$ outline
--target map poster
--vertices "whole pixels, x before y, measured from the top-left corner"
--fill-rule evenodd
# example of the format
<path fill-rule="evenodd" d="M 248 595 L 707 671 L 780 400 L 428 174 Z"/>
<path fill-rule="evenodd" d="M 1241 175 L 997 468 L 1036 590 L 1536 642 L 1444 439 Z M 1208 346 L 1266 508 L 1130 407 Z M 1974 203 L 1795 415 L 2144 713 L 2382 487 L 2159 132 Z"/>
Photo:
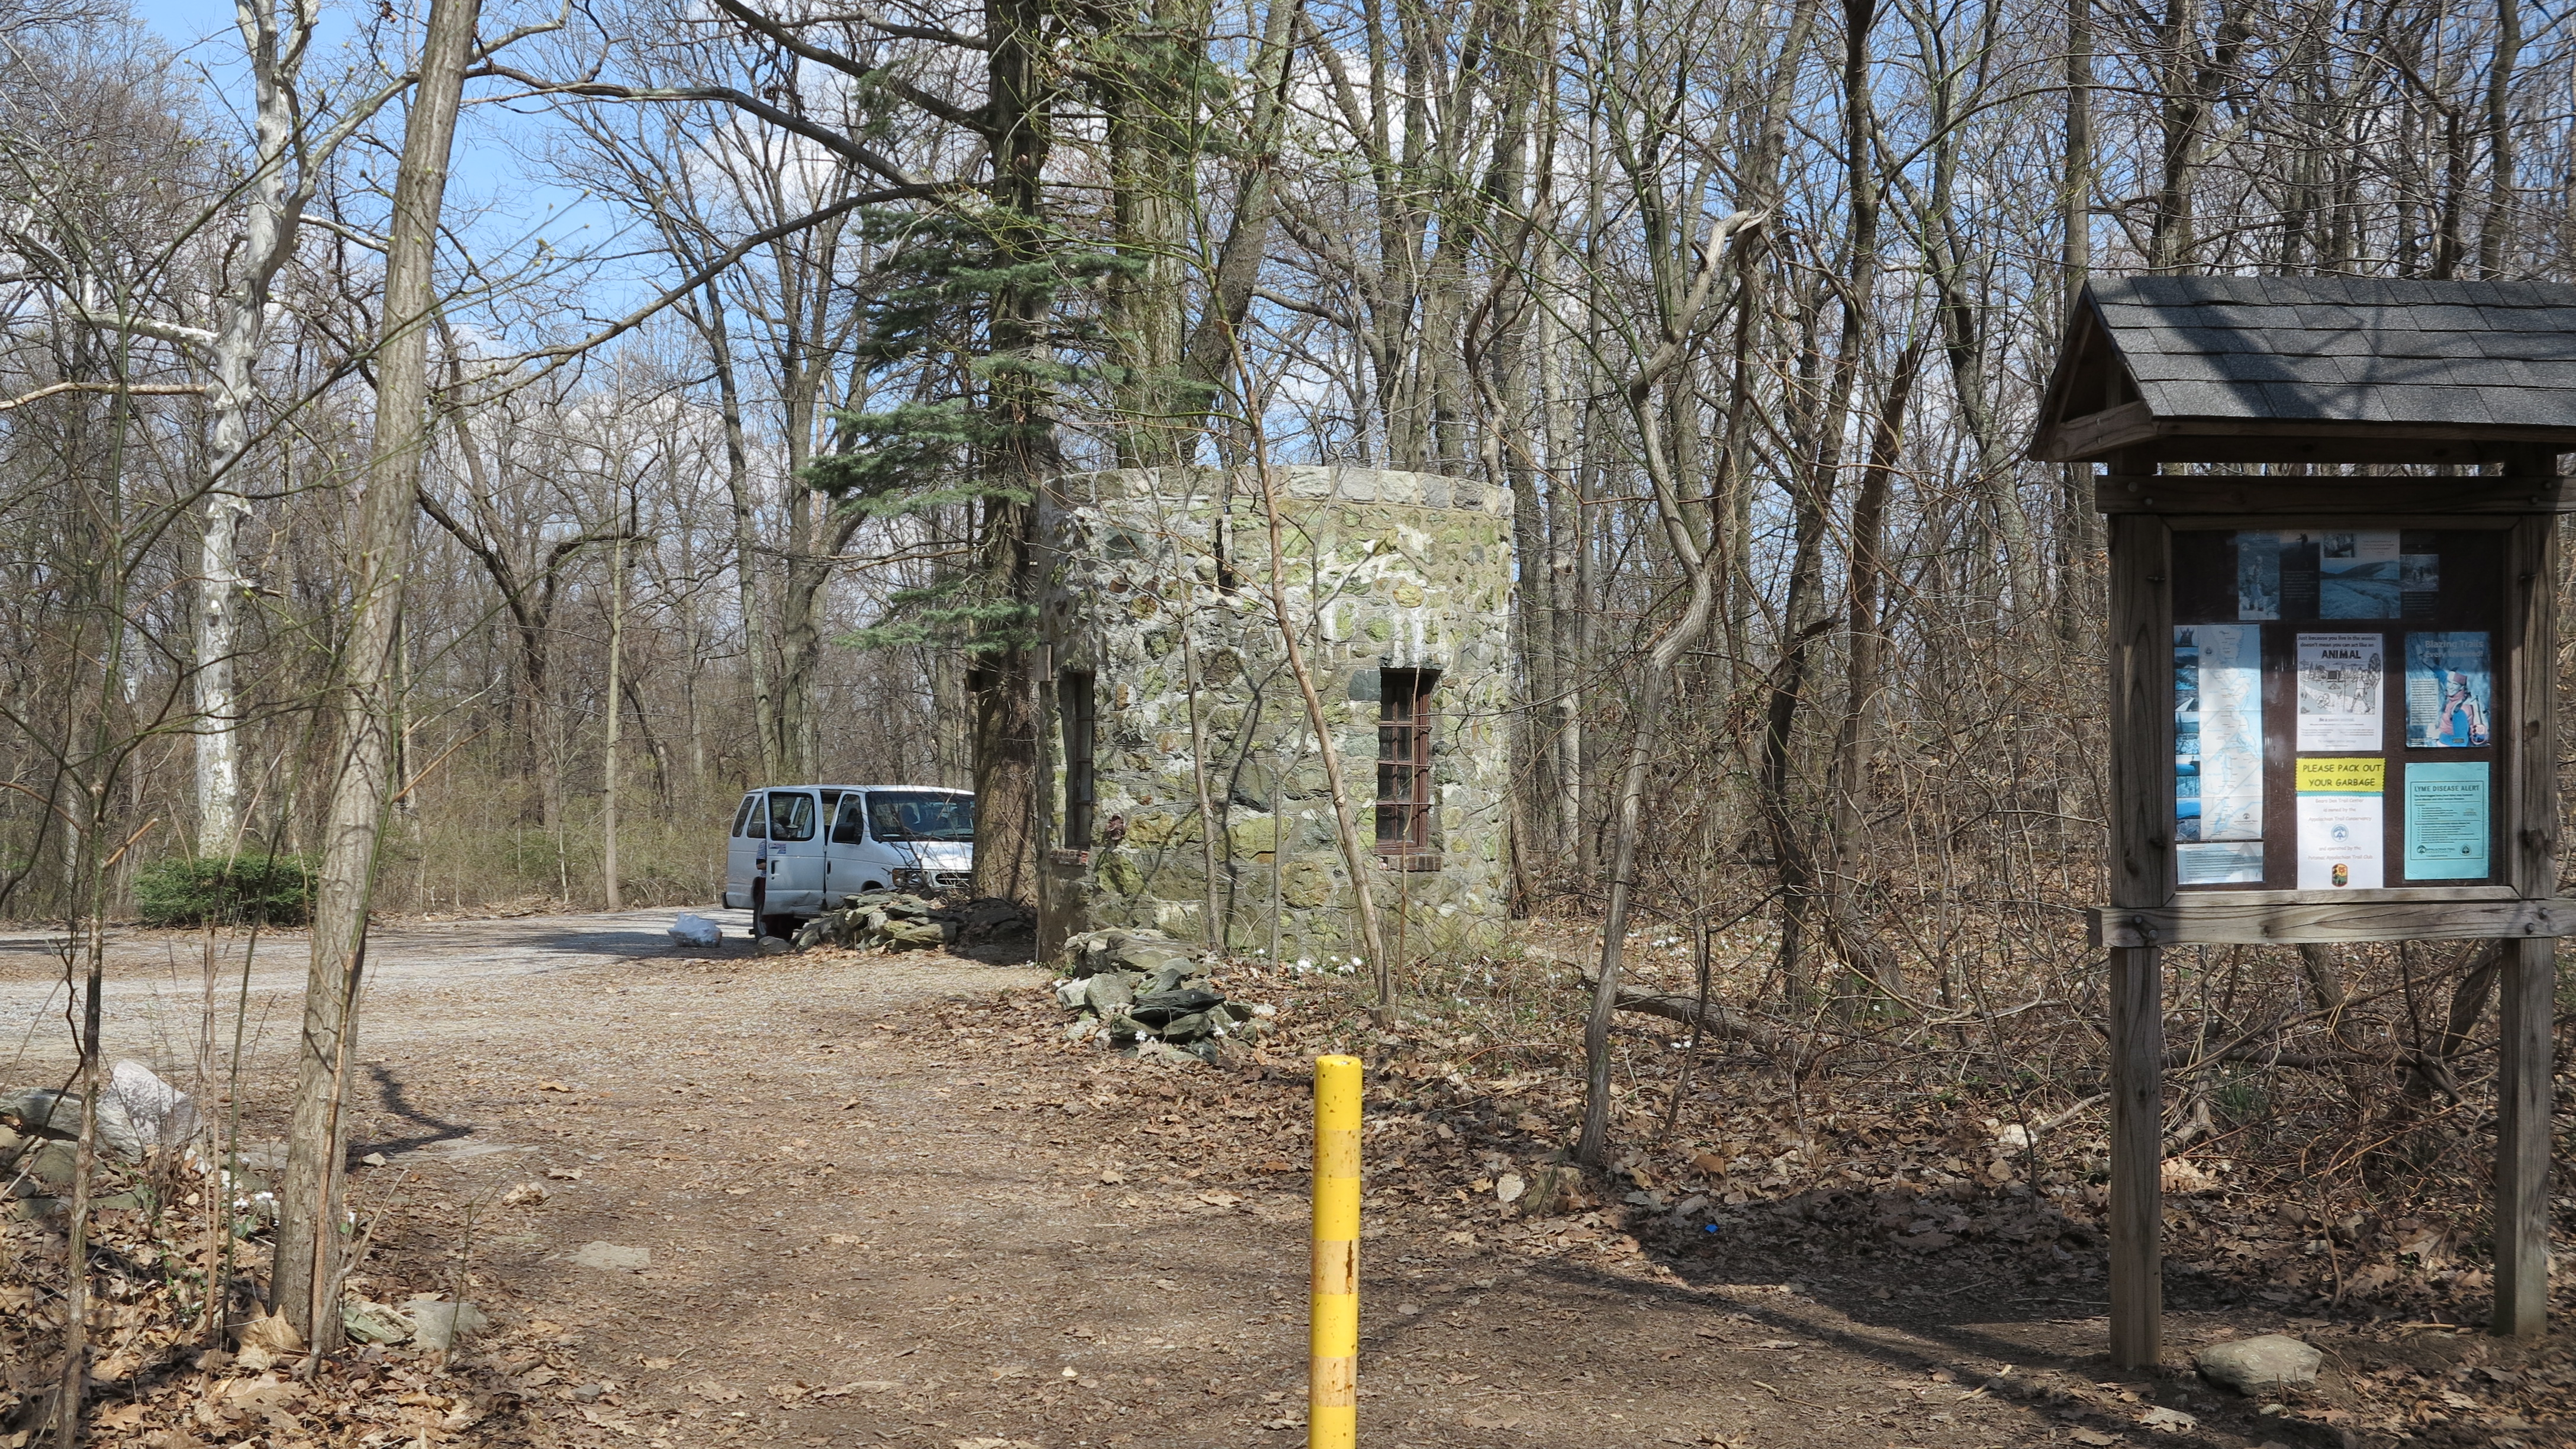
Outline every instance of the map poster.
<path fill-rule="evenodd" d="M 2491 744 L 2492 679 L 2488 633 L 2481 631 L 2411 632 L 2406 635 L 2405 695 L 2407 712 L 2407 748 L 2478 748 Z"/>
<path fill-rule="evenodd" d="M 2319 560 L 2319 618 L 2333 619 L 2399 618 L 2402 610 L 2401 534 L 2393 529 L 2323 533 Z"/>
<path fill-rule="evenodd" d="M 2296 636 L 2296 751 L 2375 750 L 2382 749 L 2382 688 L 2385 671 L 2384 636 L 2376 633 L 2301 633 Z"/>
<path fill-rule="evenodd" d="M 2196 723 L 2200 841 L 2257 841 L 2263 836 L 2263 760 L 2260 627 L 2250 624 L 2196 626 L 2198 713 Z"/>
<path fill-rule="evenodd" d="M 2490 876 L 2489 763 L 2479 761 L 2451 763 L 2409 763 L 2405 769 L 2404 835 L 2405 877 L 2410 880 L 2475 880 Z"/>
<path fill-rule="evenodd" d="M 2385 760 L 2375 757 L 2300 760 L 2297 765 L 2296 823 L 2298 890 L 2377 889 L 2384 883 L 2383 818 Z"/>

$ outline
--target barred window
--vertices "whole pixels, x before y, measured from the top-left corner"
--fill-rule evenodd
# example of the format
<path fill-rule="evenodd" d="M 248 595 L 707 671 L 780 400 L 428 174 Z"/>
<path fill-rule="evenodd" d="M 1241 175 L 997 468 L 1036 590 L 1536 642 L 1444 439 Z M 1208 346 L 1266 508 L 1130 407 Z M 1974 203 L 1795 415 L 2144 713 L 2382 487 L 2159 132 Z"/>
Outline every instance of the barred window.
<path fill-rule="evenodd" d="M 1080 850 L 1092 846 L 1095 818 L 1095 739 L 1096 725 L 1094 675 L 1086 672 L 1064 672 L 1059 687 L 1059 707 L 1064 737 L 1066 768 L 1064 845 Z"/>
<path fill-rule="evenodd" d="M 1380 673 L 1380 712 L 1376 811 L 1376 852 L 1407 867 L 1437 868 L 1437 850 L 1433 828 L 1433 781 L 1432 758 L 1435 715 L 1431 704 L 1438 670 L 1382 669 Z"/>

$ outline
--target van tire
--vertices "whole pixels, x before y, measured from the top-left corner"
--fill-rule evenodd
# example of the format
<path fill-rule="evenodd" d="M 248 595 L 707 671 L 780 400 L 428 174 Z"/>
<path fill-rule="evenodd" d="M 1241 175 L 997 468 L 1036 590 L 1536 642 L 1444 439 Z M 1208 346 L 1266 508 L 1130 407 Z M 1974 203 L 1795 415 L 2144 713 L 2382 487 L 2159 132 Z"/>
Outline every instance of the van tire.
<path fill-rule="evenodd" d="M 765 915 L 760 918 L 760 934 L 792 940 L 799 926 L 799 918 L 791 915 Z"/>

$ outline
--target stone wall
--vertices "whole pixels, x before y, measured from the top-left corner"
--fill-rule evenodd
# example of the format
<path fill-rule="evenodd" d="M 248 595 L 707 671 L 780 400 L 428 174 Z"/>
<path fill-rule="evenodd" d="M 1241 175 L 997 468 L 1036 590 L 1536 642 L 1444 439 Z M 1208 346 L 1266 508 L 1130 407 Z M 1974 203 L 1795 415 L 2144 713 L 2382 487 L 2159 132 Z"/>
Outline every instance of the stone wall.
<path fill-rule="evenodd" d="M 1042 506 L 1043 627 L 1059 685 L 1048 690 L 1053 820 L 1041 866 L 1045 946 L 1081 930 L 1142 925 L 1249 954 L 1275 949 L 1287 960 L 1357 955 L 1359 938 L 1323 766 L 1271 607 L 1269 539 L 1257 472 L 1167 468 L 1067 476 Z M 1287 604 L 1326 713 L 1364 845 L 1374 840 L 1380 669 L 1437 669 L 1433 768 L 1437 870 L 1369 865 L 1386 943 L 1415 954 L 1448 953 L 1490 943 L 1504 927 L 1512 568 L 1509 494 L 1468 480 L 1366 468 L 1276 468 Z M 1084 673 L 1094 682 L 1096 833 L 1087 851 L 1066 840 L 1065 679 Z M 1215 818 L 1217 927 L 1206 921 L 1206 849 L 1193 770 L 1193 698 Z"/>

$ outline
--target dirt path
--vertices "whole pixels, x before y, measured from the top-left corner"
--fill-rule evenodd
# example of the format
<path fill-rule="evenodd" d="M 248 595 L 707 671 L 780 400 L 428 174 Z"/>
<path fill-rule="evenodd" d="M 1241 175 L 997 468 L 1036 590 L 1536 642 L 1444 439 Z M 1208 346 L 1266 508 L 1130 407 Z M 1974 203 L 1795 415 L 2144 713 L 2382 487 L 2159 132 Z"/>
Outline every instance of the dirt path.
<path fill-rule="evenodd" d="M 354 1200 L 379 1221 L 361 1293 L 384 1302 L 459 1287 L 497 1317 L 480 1345 L 512 1390 L 460 1443 L 1013 1446 L 1301 1445 L 1306 1212 L 1292 1058 L 1247 1074 L 1173 1069 L 1057 1046 L 1031 970 L 935 955 L 754 958 L 734 916 L 721 953 L 675 952 L 660 935 L 667 911 L 385 932 L 367 1017 L 368 1092 Z M 1649 1252 L 1602 1215 L 1535 1226 L 1504 1221 L 1461 1144 L 1456 1193 L 1371 1203 L 1364 1253 L 1363 1440 L 1393 1446 L 2192 1444 L 2340 1443 L 2340 1430 L 2268 1416 L 2179 1376 L 2114 1375 L 2106 1366 L 2099 1271 L 2073 1259 L 2044 1274 L 1788 1247 L 1754 1232 Z M 200 986 L 129 939 L 111 1031 L 189 1039 Z M 276 1098 L 302 949 L 285 941 L 252 975 L 253 1017 L 267 1020 L 255 1097 Z M 2285 1329 L 2322 1341 L 2319 1325 L 2195 1296 L 2175 1291 L 2172 1341 Z M 0 1004 L 41 1012 L 42 980 L 0 965 Z M 2469 1442 L 2562 1443 L 2543 1426 Z"/>

